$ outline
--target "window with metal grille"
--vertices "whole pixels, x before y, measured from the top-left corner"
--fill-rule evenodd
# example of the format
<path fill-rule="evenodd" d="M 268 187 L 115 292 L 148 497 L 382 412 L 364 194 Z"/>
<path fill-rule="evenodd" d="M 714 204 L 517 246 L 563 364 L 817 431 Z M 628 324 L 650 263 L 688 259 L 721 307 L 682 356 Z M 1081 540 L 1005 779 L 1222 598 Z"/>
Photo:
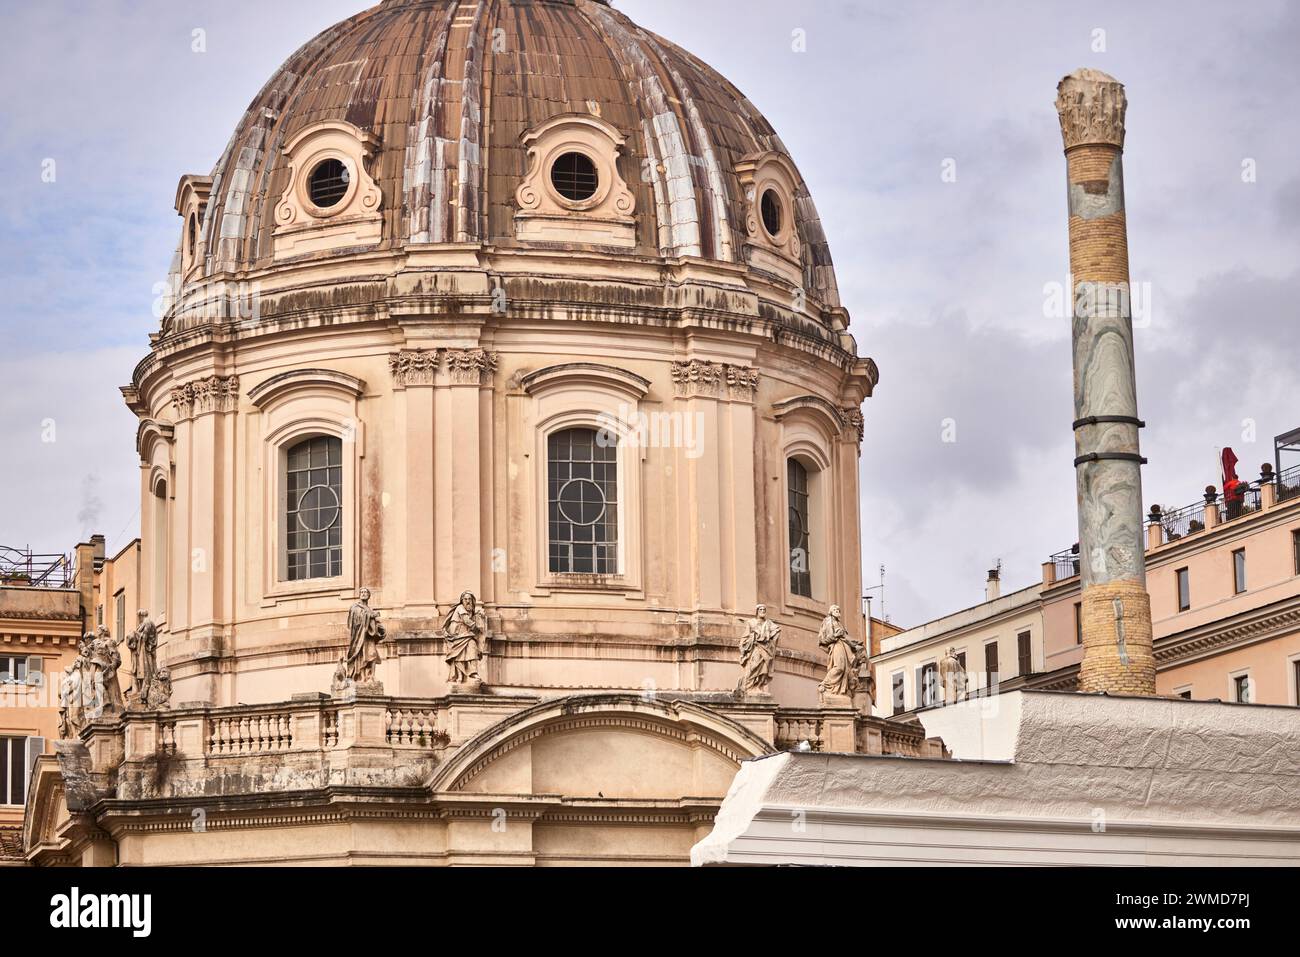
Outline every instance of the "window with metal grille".
<path fill-rule="evenodd" d="M 347 194 L 350 182 L 350 172 L 344 163 L 336 159 L 326 159 L 313 168 L 308 180 L 308 193 L 313 204 L 322 209 L 330 208 L 338 204 Z"/>
<path fill-rule="evenodd" d="M 618 509 L 617 446 L 606 433 L 583 427 L 556 432 L 548 440 L 549 566 L 551 573 L 613 575 L 618 573 Z"/>
<path fill-rule="evenodd" d="M 599 179 L 595 165 L 589 157 L 580 152 L 568 152 L 556 159 L 551 168 L 551 181 L 558 194 L 571 201 L 582 202 L 594 196 L 598 189 Z"/>
<path fill-rule="evenodd" d="M 761 199 L 760 208 L 764 228 L 772 238 L 776 238 L 781 231 L 783 223 L 783 208 L 779 195 L 773 190 L 769 189 L 764 192 Z"/>
<path fill-rule="evenodd" d="M 286 456 L 286 577 L 290 581 L 341 576 L 342 572 L 342 441 L 335 437 L 316 437 L 299 443 L 288 450 Z"/>
<path fill-rule="evenodd" d="M 788 460 L 787 484 L 788 490 L 790 564 L 790 586 L 792 594 L 812 598 L 810 559 L 809 478 L 807 469 L 794 458 Z"/>

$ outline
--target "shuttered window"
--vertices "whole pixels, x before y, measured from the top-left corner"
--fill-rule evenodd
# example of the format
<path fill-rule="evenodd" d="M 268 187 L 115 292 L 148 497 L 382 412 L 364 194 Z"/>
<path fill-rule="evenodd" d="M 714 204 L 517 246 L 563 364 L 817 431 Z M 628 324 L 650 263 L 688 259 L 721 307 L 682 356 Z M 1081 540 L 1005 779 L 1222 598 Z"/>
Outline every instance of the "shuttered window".
<path fill-rule="evenodd" d="M 1033 672 L 1031 636 L 1030 632 L 1020 632 L 1017 637 L 1018 666 L 1020 675 L 1027 675 Z"/>
<path fill-rule="evenodd" d="M 992 691 L 996 690 L 999 680 L 999 665 L 998 646 L 995 641 L 985 645 L 985 659 L 986 687 Z"/>

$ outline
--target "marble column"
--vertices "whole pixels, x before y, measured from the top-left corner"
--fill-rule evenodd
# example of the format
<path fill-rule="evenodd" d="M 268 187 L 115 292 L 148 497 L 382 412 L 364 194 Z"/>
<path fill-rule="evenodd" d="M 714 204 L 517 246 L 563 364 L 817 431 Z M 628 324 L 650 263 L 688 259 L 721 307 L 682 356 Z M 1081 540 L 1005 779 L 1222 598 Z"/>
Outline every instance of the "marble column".
<path fill-rule="evenodd" d="M 1076 460 L 1084 655 L 1079 678 L 1080 691 L 1154 695 L 1155 681 L 1150 604 L 1145 582 L 1138 413 L 1136 395 L 1132 318 L 1122 168 L 1126 100 L 1123 85 L 1097 70 L 1080 69 L 1061 80 L 1056 101 L 1067 162 L 1070 266 L 1074 285 L 1072 317 Z"/>

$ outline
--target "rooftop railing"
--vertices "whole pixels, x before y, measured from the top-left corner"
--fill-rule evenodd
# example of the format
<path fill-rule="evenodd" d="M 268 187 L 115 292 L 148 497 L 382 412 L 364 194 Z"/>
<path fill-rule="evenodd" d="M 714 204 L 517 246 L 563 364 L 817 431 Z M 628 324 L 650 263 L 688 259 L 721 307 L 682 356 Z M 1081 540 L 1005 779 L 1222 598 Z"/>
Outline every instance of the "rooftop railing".
<path fill-rule="evenodd" d="M 36 554 L 28 547 L 24 548 L 0 545 L 0 584 L 66 589 L 73 587 L 75 577 L 74 562 L 69 554 Z"/>
<path fill-rule="evenodd" d="M 1296 466 L 1277 474 L 1277 498 L 1279 502 L 1295 497 L 1300 496 L 1300 466 Z"/>
<path fill-rule="evenodd" d="M 1079 559 L 1078 546 L 1076 545 L 1071 548 L 1052 554 L 1049 559 L 1055 567 L 1057 581 L 1079 575 Z"/>

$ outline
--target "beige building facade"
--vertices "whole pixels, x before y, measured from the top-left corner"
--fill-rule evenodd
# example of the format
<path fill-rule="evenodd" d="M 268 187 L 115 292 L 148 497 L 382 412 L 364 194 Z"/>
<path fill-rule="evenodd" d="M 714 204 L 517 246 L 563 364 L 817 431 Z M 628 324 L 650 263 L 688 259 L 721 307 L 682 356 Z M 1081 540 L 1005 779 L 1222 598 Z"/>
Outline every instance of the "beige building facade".
<path fill-rule="evenodd" d="M 1147 518 L 1145 567 L 1152 611 L 1158 694 L 1207 701 L 1300 706 L 1300 469 L 1277 474 L 1269 467 L 1245 494 L 1243 504 L 1229 509 L 1217 492 L 1186 508 L 1154 511 Z M 1075 690 L 1083 652 L 1077 551 L 1065 550 L 1044 563 L 1042 582 L 888 638 L 874 658 L 876 714 L 888 717 L 944 703 L 939 664 L 949 647 L 964 655 L 967 679 L 961 686 L 963 694 L 989 693 L 989 661 L 1000 663 L 994 689 Z M 997 652 L 980 652 L 996 643 Z"/>

